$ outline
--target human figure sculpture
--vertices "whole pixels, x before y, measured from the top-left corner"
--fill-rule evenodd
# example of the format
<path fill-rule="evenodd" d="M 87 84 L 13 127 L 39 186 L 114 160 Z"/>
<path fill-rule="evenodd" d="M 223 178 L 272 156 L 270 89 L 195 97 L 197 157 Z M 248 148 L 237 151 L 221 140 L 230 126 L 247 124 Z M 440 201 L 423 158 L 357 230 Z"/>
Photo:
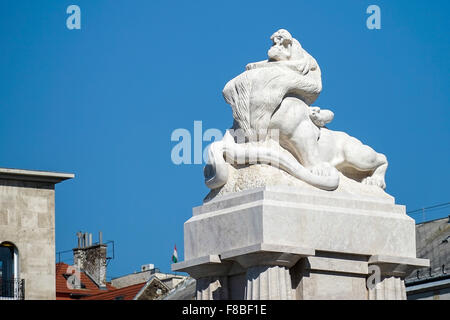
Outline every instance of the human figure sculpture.
<path fill-rule="evenodd" d="M 334 113 L 311 105 L 317 98 L 322 90 L 321 71 L 315 59 L 303 49 L 299 42 L 286 30 L 280 29 L 271 36 L 272 45 L 268 52 L 268 60 L 248 64 L 244 72 L 227 83 L 223 91 L 224 98 L 232 107 L 234 122 L 232 129 L 226 132 L 223 140 L 212 143 L 208 151 L 209 162 L 205 168 L 205 184 L 212 189 L 219 188 L 228 181 L 228 164 L 251 164 L 249 154 L 256 154 L 254 163 L 266 163 L 276 166 L 297 178 L 321 189 L 334 190 L 339 184 L 338 170 L 346 176 L 359 182 L 376 185 L 384 189 L 385 185 L 384 177 L 388 164 L 385 156 L 364 145 L 358 140 L 344 133 L 327 129 L 325 125 L 333 119 Z M 245 139 L 237 139 L 230 132 L 243 131 Z M 275 141 L 273 132 L 277 133 Z"/>

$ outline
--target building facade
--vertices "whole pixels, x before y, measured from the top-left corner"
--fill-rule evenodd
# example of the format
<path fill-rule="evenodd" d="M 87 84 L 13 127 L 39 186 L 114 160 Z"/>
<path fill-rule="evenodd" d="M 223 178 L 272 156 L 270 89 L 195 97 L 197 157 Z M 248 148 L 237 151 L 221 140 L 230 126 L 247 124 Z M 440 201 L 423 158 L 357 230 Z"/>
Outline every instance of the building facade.
<path fill-rule="evenodd" d="M 449 217 L 437 219 L 418 224 L 416 226 L 416 235 L 417 257 L 430 259 L 430 267 L 415 270 L 405 281 L 408 300 L 450 300 L 450 215 Z"/>
<path fill-rule="evenodd" d="M 74 174 L 0 168 L 0 299 L 16 299 L 47 300 L 55 299 L 55 184 L 74 177 Z"/>

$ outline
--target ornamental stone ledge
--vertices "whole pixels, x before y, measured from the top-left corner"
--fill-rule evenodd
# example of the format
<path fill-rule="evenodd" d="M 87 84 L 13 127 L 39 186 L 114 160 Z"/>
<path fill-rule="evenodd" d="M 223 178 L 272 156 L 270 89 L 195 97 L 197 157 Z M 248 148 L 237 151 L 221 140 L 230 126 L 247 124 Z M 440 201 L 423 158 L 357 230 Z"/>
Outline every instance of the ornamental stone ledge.
<path fill-rule="evenodd" d="M 426 259 L 407 257 L 392 256 L 386 255 L 374 255 L 369 258 L 368 265 L 375 265 L 380 267 L 382 275 L 387 275 L 403 277 L 403 278 L 407 276 L 416 269 L 430 267 L 430 260 Z"/>

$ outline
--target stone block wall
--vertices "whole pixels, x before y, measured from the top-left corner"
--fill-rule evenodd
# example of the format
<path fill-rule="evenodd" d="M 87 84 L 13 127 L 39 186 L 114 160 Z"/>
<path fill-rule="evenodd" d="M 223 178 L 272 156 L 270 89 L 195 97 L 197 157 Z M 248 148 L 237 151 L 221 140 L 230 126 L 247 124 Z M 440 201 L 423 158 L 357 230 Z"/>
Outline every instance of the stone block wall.
<path fill-rule="evenodd" d="M 49 183 L 5 180 L 0 180 L 0 242 L 11 242 L 17 247 L 19 258 L 19 279 L 25 279 L 25 299 L 55 299 L 55 220 L 54 185 Z"/>

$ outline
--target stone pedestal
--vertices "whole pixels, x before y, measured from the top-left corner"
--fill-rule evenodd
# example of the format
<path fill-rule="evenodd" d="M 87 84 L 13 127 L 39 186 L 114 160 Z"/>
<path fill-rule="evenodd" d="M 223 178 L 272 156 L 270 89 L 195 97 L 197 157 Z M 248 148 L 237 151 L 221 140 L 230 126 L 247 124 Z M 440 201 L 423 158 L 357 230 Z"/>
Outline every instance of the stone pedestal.
<path fill-rule="evenodd" d="M 428 266 L 428 260 L 416 259 L 414 220 L 406 215 L 404 206 L 396 205 L 393 198 L 385 193 L 371 192 L 367 189 L 357 192 L 341 189 L 331 192 L 308 187 L 298 189 L 278 186 L 268 186 L 221 196 L 193 209 L 193 217 L 184 224 L 185 242 L 185 261 L 173 265 L 171 269 L 187 272 L 197 280 L 197 299 L 406 299 L 403 278 L 414 268 Z M 363 188 L 377 188 L 372 185 Z"/>

